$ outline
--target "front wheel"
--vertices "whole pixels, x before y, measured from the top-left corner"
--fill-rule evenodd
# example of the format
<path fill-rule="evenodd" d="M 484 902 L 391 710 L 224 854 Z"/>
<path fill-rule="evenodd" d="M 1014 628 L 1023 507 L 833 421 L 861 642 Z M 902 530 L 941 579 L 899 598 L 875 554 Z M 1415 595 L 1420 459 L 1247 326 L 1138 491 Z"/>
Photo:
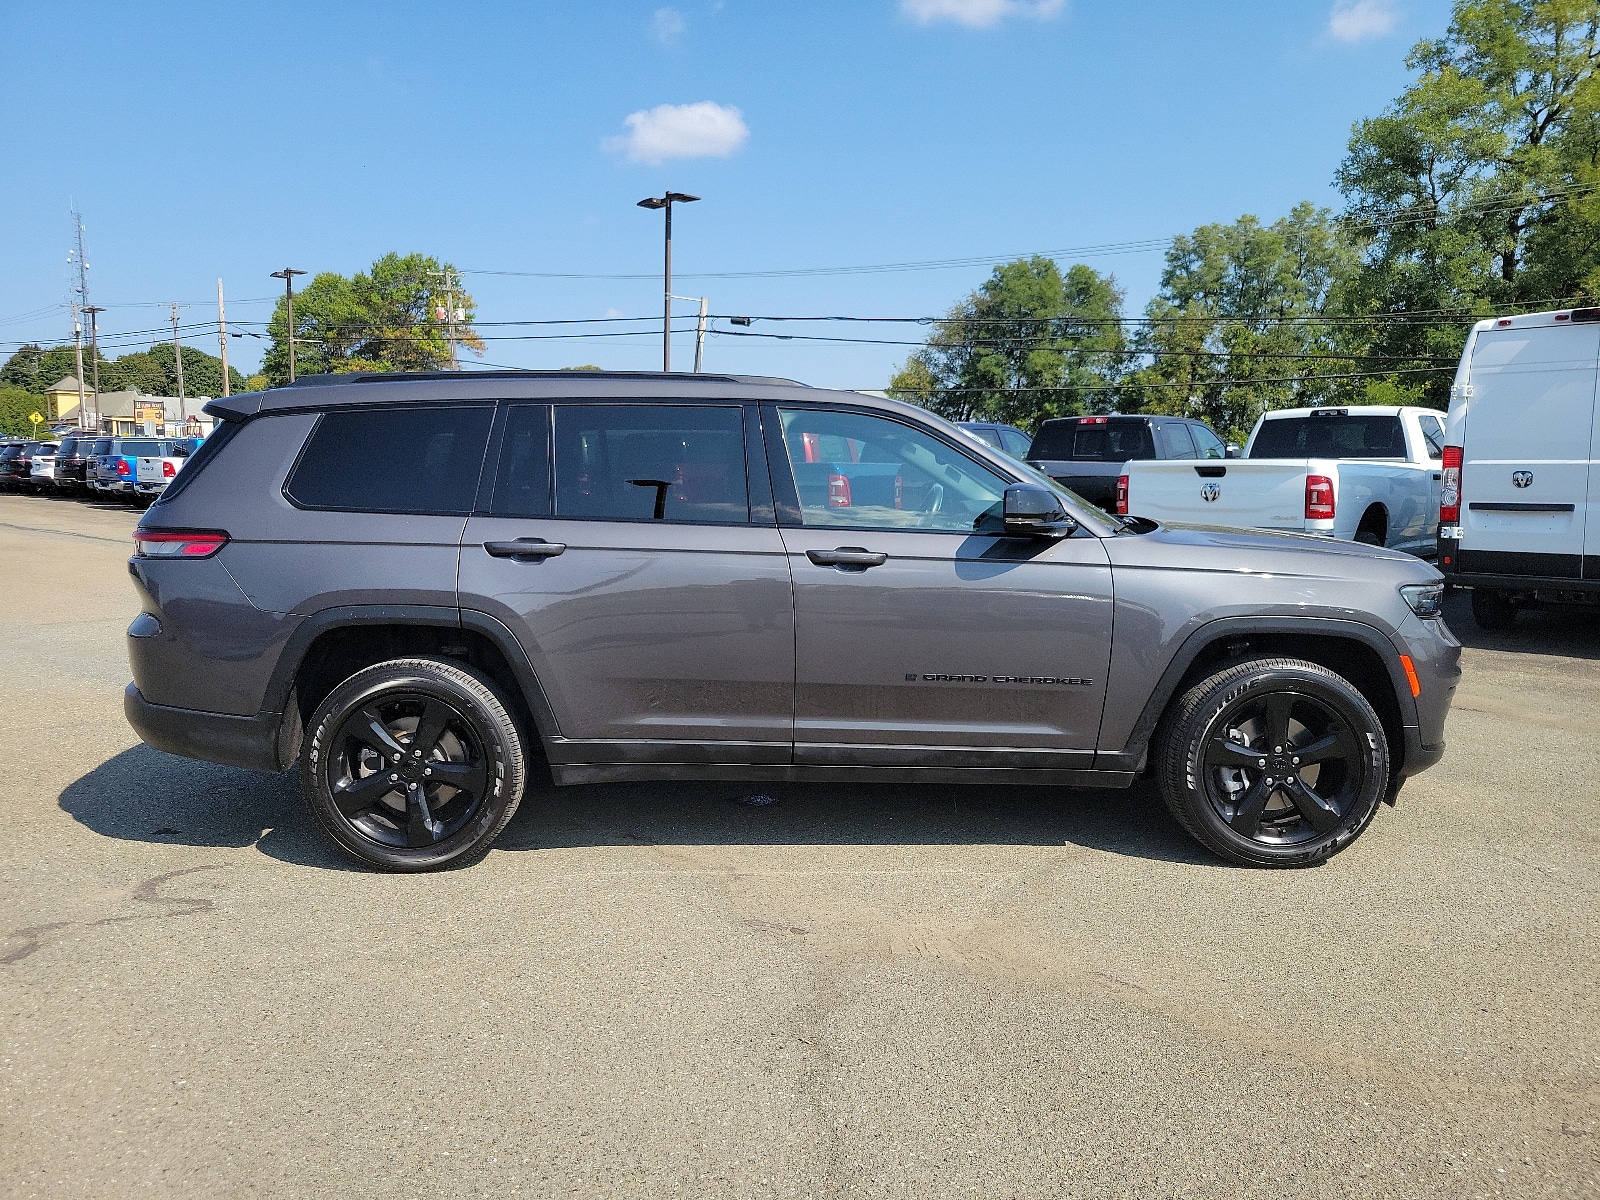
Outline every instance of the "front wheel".
<path fill-rule="evenodd" d="M 1259 659 L 1229 667 L 1192 686 L 1174 706 L 1158 744 L 1158 769 L 1163 799 L 1178 822 L 1204 846 L 1237 863 L 1260 866 L 1307 866 L 1324 861 L 1353 842 L 1372 820 L 1389 779 L 1389 751 L 1382 724 L 1367 699 L 1348 680 L 1319 665 L 1296 659 Z"/>
<path fill-rule="evenodd" d="M 522 798 L 526 773 L 522 734 L 492 685 L 478 673 L 453 662 L 408 657 L 363 668 L 333 690 L 312 715 L 301 753 L 301 785 L 315 818 L 332 840 L 353 857 L 385 871 L 414 872 L 464 865 L 482 856 L 513 816 Z"/>

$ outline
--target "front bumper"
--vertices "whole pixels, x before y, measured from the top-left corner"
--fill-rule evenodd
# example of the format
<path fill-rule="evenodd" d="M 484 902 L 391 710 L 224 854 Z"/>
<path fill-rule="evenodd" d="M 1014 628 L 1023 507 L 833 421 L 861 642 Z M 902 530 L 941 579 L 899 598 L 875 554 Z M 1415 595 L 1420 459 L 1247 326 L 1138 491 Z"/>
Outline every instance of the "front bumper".
<path fill-rule="evenodd" d="M 124 708 L 126 719 L 144 743 L 166 753 L 245 769 L 275 773 L 281 770 L 278 753 L 279 729 L 282 723 L 280 714 L 260 714 L 253 716 L 236 716 L 169 707 L 148 702 L 132 682 L 125 689 Z"/>
<path fill-rule="evenodd" d="M 1416 723 L 1405 728 L 1405 755 L 1397 775 L 1402 778 L 1416 774 L 1440 762 L 1445 750 L 1444 729 L 1451 703 L 1461 677 L 1460 665 L 1461 645 L 1442 618 L 1425 620 L 1412 615 L 1405 620 L 1398 631 L 1401 652 L 1410 656 L 1421 689 L 1414 699 Z"/>

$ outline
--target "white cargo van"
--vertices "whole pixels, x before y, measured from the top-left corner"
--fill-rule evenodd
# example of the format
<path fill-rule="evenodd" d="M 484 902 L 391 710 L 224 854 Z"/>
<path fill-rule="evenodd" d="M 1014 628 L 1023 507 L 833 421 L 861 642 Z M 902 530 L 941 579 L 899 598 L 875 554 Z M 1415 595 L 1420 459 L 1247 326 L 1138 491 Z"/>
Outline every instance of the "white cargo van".
<path fill-rule="evenodd" d="M 1486 629 L 1509 629 L 1520 608 L 1537 604 L 1600 604 L 1600 514 L 1600 454 L 1600 423 L 1596 419 L 1597 378 L 1600 374 L 1600 307 L 1532 314 L 1480 321 L 1469 334 L 1453 387 L 1447 422 L 1440 507 L 1438 565 L 1450 582 L 1471 587 L 1474 619 Z"/>

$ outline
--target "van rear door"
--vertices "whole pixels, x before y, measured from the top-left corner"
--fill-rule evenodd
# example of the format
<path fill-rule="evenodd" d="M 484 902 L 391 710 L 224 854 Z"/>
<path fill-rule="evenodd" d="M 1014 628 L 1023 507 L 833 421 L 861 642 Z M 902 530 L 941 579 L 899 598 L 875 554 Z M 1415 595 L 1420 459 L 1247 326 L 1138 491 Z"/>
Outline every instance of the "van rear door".
<path fill-rule="evenodd" d="M 1580 577 L 1590 496 L 1589 462 L 1593 437 L 1597 369 L 1600 365 L 1600 324 L 1553 324 L 1480 330 L 1472 353 L 1463 443 L 1461 571 L 1570 579 Z"/>

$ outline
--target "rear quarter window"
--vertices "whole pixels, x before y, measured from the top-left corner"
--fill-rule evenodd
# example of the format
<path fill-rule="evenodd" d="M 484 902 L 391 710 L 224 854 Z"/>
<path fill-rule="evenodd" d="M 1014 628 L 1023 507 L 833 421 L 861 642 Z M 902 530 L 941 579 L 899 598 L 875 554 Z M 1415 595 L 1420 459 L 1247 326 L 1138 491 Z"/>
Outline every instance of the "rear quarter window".
<path fill-rule="evenodd" d="M 320 418 L 282 490 L 291 502 L 302 508 L 429 515 L 465 515 L 473 510 L 493 412 L 492 405 L 436 407 L 370 408 L 330 411 Z"/>

